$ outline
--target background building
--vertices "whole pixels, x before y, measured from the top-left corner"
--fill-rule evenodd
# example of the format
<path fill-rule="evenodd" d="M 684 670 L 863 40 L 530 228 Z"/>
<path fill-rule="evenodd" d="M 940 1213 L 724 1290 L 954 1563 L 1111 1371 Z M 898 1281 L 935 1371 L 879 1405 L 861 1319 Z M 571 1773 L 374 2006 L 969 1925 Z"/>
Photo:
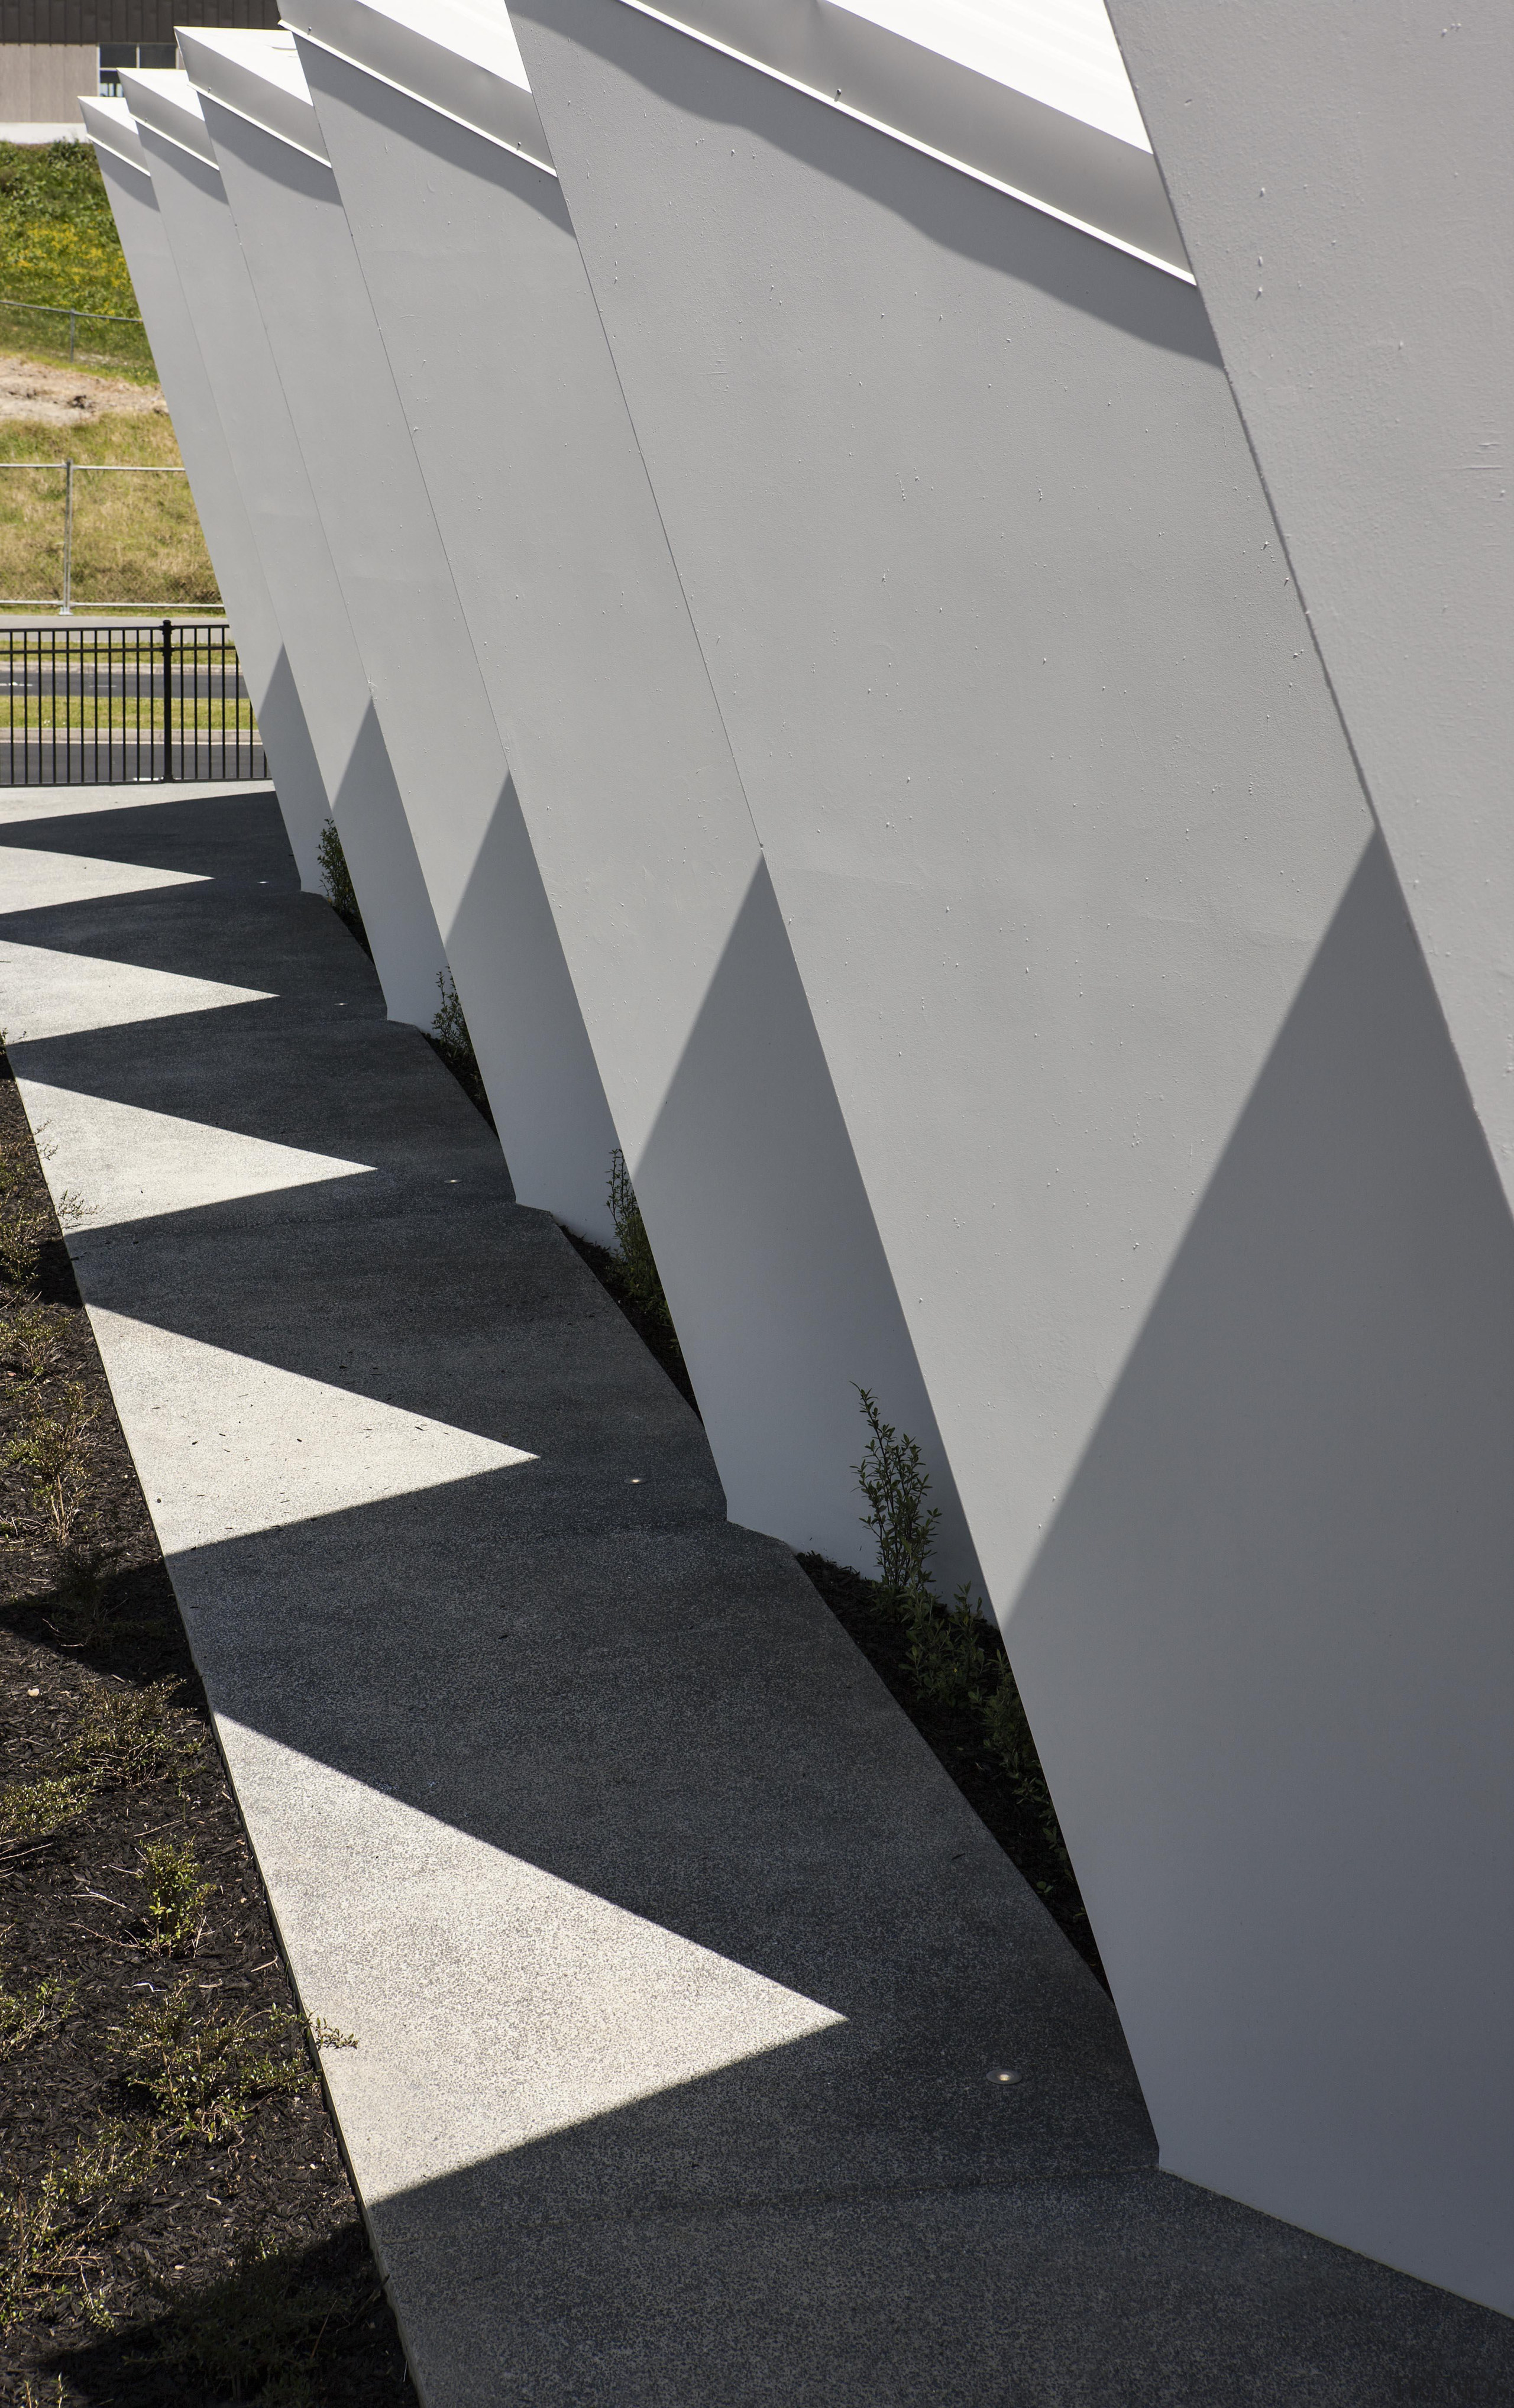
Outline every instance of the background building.
<path fill-rule="evenodd" d="M 176 64 L 175 10 L 169 0 L 0 0 L 0 127 L 80 125 L 79 94 L 97 90 L 109 97 L 119 93 L 119 74 L 123 68 L 171 67 Z M 195 12 L 197 22 L 219 28 L 272 27 L 280 21 L 279 0 L 205 0 Z"/>

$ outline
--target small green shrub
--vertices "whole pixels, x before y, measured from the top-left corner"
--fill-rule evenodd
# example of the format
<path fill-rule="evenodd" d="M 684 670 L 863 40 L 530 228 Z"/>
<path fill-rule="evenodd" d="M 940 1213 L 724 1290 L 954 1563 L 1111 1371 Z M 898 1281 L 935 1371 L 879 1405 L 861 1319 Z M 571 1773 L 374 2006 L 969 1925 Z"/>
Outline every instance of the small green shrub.
<path fill-rule="evenodd" d="M 49 1977 L 29 1989 L 12 1992 L 0 1988 L 0 2059 L 17 2056 L 42 2033 L 55 2031 L 73 2010 L 79 1985 Z"/>
<path fill-rule="evenodd" d="M 0 1321 L 0 1347 L 7 1365 L 34 1382 L 52 1369 L 58 1360 L 68 1317 L 64 1308 L 44 1303 L 29 1293 L 17 1299 Z"/>
<path fill-rule="evenodd" d="M 431 1041 L 441 1060 L 491 1126 L 495 1124 L 467 1022 L 450 970 L 437 974 L 441 1004 L 432 1022 Z"/>
<path fill-rule="evenodd" d="M 918 1443 L 884 1421 L 872 1392 L 858 1388 L 870 1437 L 855 1474 L 869 1510 L 860 1519 L 874 1534 L 882 1600 L 905 1627 L 911 1682 L 922 1699 L 977 1717 L 986 1754 L 1007 1779 L 1017 1804 L 1038 1826 L 1063 1875 L 1073 1881 L 1073 1869 L 1015 1677 L 994 1621 L 965 1582 L 948 1603 L 936 1597 L 930 1569 L 940 1510 L 928 1502 L 930 1484 Z"/>
<path fill-rule="evenodd" d="M 182 2141 L 222 2142 L 240 2128 L 254 2103 L 263 2096 L 298 2091 L 312 2076 L 303 2050 L 293 2047 L 306 2029 L 299 2017 L 276 2008 L 258 2014 L 245 2008 L 229 2014 L 203 2011 L 195 1987 L 186 1981 L 161 1997 L 137 2002 L 129 2012 L 122 2041 L 122 2062 L 131 2086 L 143 2094 L 168 2134 Z"/>
<path fill-rule="evenodd" d="M 366 953 L 371 953 L 356 894 L 335 820 L 328 820 L 322 832 L 317 848 L 323 883 L 328 901 Z"/>
<path fill-rule="evenodd" d="M 147 1944 L 151 1952 L 171 1956 L 193 1955 L 203 1931 L 205 1904 L 213 1892 L 213 1885 L 202 1879 L 197 1856 L 191 1842 L 168 1841 L 143 1849 L 150 1934 Z"/>
<path fill-rule="evenodd" d="M 94 2140 L 81 2143 L 67 2157 L 55 2153 L 33 2186 L 0 2176 L 0 2332 L 5 2332 L 79 2283 L 104 2243 L 124 2220 L 127 2198 L 157 2154 L 154 2137 L 118 2121 L 106 2125 Z"/>
<path fill-rule="evenodd" d="M 660 1333 L 673 1337 L 673 1324 L 661 1280 L 623 1154 L 618 1147 L 613 1153 L 608 1201 L 617 1240 L 611 1258 L 616 1283 L 627 1301 Z"/>
<path fill-rule="evenodd" d="M 8 1785 L 0 1795 L 0 1840 L 22 1845 L 45 1841 L 79 1819 L 92 1802 L 94 1783 L 86 1776 L 69 1775 Z"/>
<path fill-rule="evenodd" d="M 11 1284 L 19 1287 L 31 1281 L 36 1272 L 41 1247 L 51 1235 L 52 1217 L 49 1208 L 13 1189 L 6 1197 L 0 1215 L 0 1270 Z"/>
<path fill-rule="evenodd" d="M 874 1533 L 880 1585 L 890 1602 L 910 1614 L 934 1602 L 930 1566 L 941 1512 L 927 1501 L 930 1484 L 918 1443 L 883 1421 L 872 1393 L 858 1388 L 869 1434 L 862 1459 L 853 1471 L 870 1511 L 860 1519 Z"/>
<path fill-rule="evenodd" d="M 90 1434 L 100 1411 L 80 1383 L 70 1381 L 57 1404 L 35 1393 L 29 1399 L 20 1432 L 7 1445 L 4 1459 L 28 1474 L 33 1506 L 46 1523 L 56 1545 L 67 1548 L 87 1508 L 93 1442 Z"/>
<path fill-rule="evenodd" d="M 194 1763 L 203 1746 L 203 1736 L 194 1718 L 172 1702 L 178 1684 L 169 1679 L 137 1689 L 102 1684 L 88 1694 L 68 1753 L 70 1763 L 100 1784 L 131 1788 L 160 1779 L 182 1776 Z"/>

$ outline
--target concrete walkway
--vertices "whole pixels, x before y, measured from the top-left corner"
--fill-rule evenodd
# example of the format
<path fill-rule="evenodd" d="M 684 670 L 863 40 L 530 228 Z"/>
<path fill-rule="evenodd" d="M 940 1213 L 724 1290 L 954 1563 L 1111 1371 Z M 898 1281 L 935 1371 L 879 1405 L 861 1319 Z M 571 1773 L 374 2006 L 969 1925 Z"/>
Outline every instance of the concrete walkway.
<path fill-rule="evenodd" d="M 0 796 L 0 1016 L 56 1197 L 71 1194 L 69 1243 L 305 2006 L 359 2037 L 324 2062 L 423 2399 L 433 2408 L 1022 2408 L 1503 2402 L 1514 2395 L 1514 2326 L 1161 2174 L 1112 2008 L 777 1542 L 728 1526 L 699 1426 L 547 1217 L 515 1206 L 496 1143 L 417 1033 L 386 1023 L 369 966 L 323 903 L 301 895 L 267 790 L 166 788 Z"/>

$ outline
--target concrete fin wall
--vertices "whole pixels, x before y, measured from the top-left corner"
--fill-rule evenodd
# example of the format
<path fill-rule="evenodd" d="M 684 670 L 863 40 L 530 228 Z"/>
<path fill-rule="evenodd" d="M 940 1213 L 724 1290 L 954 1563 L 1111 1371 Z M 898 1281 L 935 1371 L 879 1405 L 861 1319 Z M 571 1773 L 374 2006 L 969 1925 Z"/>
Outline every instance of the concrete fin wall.
<path fill-rule="evenodd" d="M 534 94 L 853 1146 L 1028 1704 L 1164 2153 L 1174 2169 L 1493 2304 L 1514 2306 L 1514 2076 L 1498 2035 L 1514 1996 L 1507 1857 L 1514 1811 L 1507 1598 L 1514 1414 L 1510 1230 L 1478 1167 L 1477 1123 L 1309 638 L 1197 293 L 623 0 L 522 0 L 513 15 Z M 1457 1846 L 1426 1827 L 1427 1797 L 1451 1800 Z M 1444 1331 L 1467 1338 L 1450 1378 Z"/>
<path fill-rule="evenodd" d="M 317 846 L 329 807 L 237 477 L 153 194 L 151 174 L 125 104 L 84 102 L 84 108 L 154 360 L 166 399 L 278 795 L 279 807 L 305 890 L 314 893 L 322 888 Z"/>
<path fill-rule="evenodd" d="M 945 1516 L 944 1562 L 959 1578 L 973 1563 L 915 1355 L 795 968 L 793 957 L 553 172 L 360 65 L 302 38 L 301 57 L 393 368 L 734 1519 L 849 1561 L 869 1556 L 853 1475 L 862 1432 L 854 1382 L 878 1388 L 930 1451 Z"/>
<path fill-rule="evenodd" d="M 426 1027 L 435 1012 L 445 958 L 363 668 L 256 303 L 193 89 L 182 73 L 140 72 L 123 79 L 150 166 L 158 205 L 232 455 L 326 792 L 336 820 L 390 1013 Z"/>
<path fill-rule="evenodd" d="M 272 122 L 289 116 L 299 74 L 290 37 L 256 34 L 185 35 L 185 58 L 198 88 L 240 241 L 416 848 L 520 1201 L 550 1209 L 574 1227 L 608 1240 L 607 1176 L 616 1138 L 499 738 L 330 170 L 318 155 L 320 134 L 308 101 L 288 139 Z"/>
<path fill-rule="evenodd" d="M 1263 11 L 1191 6 L 1191 0 L 1111 0 L 1111 10 L 1196 267 L 1222 354 L 1373 807 L 1383 829 L 1506 1189 L 1514 1197 L 1514 823 L 1507 804 L 1514 721 L 1508 632 L 1514 618 L 1514 551 L 1507 529 L 1507 398 L 1514 377 L 1514 308 L 1508 272 L 1514 183 L 1507 102 L 1514 84 L 1514 14 L 1494 0 L 1476 0 L 1450 23 L 1431 10 L 1363 11 L 1336 0 L 1287 0 Z"/>

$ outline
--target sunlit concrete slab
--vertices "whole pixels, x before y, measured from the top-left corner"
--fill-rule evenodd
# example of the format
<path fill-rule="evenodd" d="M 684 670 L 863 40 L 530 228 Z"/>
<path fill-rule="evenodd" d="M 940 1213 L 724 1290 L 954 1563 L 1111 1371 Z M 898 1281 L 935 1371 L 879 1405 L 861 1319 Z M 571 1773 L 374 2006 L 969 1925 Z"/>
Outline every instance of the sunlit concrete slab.
<path fill-rule="evenodd" d="M 296 882 L 270 797 L 197 793 L 114 811 L 49 807 L 47 838 L 97 859 L 108 816 L 127 856 L 197 870 L 198 879 L 3 922 L 168 968 L 210 987 L 246 954 L 279 965 L 276 994 L 24 1044 L 16 1067 L 77 1099 L 47 1176 L 89 1202 L 126 1103 L 225 1130 L 229 1196 L 136 1220 L 71 1219 L 66 1240 L 169 1566 L 302 2004 L 357 2040 L 322 2061 L 425 2408 L 667 2403 L 1061 2399 L 1071 2408 L 1293 2401 L 1349 2408 L 1432 2368 L 1435 2401 L 1471 2408 L 1514 2382 L 1514 2342 L 1505 2322 L 1162 2175 L 1112 2008 L 776 1541 L 730 1526 L 700 1427 L 545 1214 L 512 1206 L 497 1149 L 484 1191 L 483 1127 L 415 1032 L 387 1023 L 371 968 Z M 349 1175 L 252 1193 L 246 1135 L 349 1165 Z M 38 828 L 19 816 L 0 829 L 0 888 Z M 27 971 L 0 948 L 0 1021 L 25 1000 Z"/>
<path fill-rule="evenodd" d="M 240 241 L 438 923 L 520 1200 L 550 1209 L 574 1227 L 608 1240 L 607 1183 L 615 1134 L 468 630 L 290 36 L 185 32 L 182 52 L 200 95 Z"/>
<path fill-rule="evenodd" d="M 95 149 L 158 375 L 167 403 L 267 755 L 278 783 L 281 810 L 305 888 L 320 892 L 319 838 L 328 805 L 242 495 L 153 194 L 151 172 L 124 102 L 82 99 L 79 105 Z"/>
<path fill-rule="evenodd" d="M 1168 2167 L 1481 2300 L 1514 2308 L 1514 2069 L 1502 2038 L 1514 2000 L 1514 1653 L 1509 1646 L 1514 1237 L 1391 867 L 1376 833 L 1181 245 L 1132 241 L 1088 142 L 1128 141 L 1108 114 L 1119 58 L 1102 10 L 1077 12 L 1093 51 L 1049 86 L 1033 8 L 760 7 L 756 0 L 521 0 L 513 13 L 532 90 L 941 1431 L 1020 1681 Z M 1023 132 L 1025 97 L 1065 119 L 1057 171 L 1083 177 L 1079 208 Z M 926 101 L 973 79 L 958 134 Z"/>
<path fill-rule="evenodd" d="M 434 1016 L 445 957 L 353 637 L 194 89 L 180 71 L 143 71 L 123 83 L 151 177 L 154 197 L 238 480 L 333 817 L 339 829 L 390 1014 L 425 1027 Z"/>
<path fill-rule="evenodd" d="M 1197 7 L 1185 0 L 1110 0 L 1113 17 L 1323 663 L 1390 850 L 1506 1190 L 1514 1197 L 1514 832 L 1506 796 L 1514 737 L 1514 554 L 1507 530 L 1507 403 L 1514 365 L 1507 265 L 1514 182 L 1506 99 L 1514 81 L 1514 16 L 1492 0 L 1448 16 L 1427 9 L 1363 13 L 1334 0 L 1255 10 Z"/>
<path fill-rule="evenodd" d="M 111 1026 L 130 1026 L 144 1019 L 199 1012 L 262 999 L 265 991 L 17 941 L 0 935 L 0 957 L 16 1017 L 6 1027 L 8 1043 L 69 1036 Z"/>
<path fill-rule="evenodd" d="M 857 1383 L 878 1389 L 927 1447 L 944 1512 L 943 1562 L 955 1579 L 973 1566 L 914 1352 L 798 978 L 786 929 L 503 12 L 427 11 L 420 32 L 403 8 L 296 11 L 304 65 L 373 308 L 376 312 L 733 1518 L 850 1561 L 864 1556 L 852 1470 L 859 1451 Z"/>
<path fill-rule="evenodd" d="M 87 1095 L 23 1077 L 19 1082 L 33 1126 L 47 1123 L 54 1143 L 68 1146 L 71 1165 L 89 1189 L 88 1218 L 97 1227 L 370 1172 L 372 1167 L 108 1098 Z M 10 975 L 31 976 L 36 963 L 7 963 Z"/>

